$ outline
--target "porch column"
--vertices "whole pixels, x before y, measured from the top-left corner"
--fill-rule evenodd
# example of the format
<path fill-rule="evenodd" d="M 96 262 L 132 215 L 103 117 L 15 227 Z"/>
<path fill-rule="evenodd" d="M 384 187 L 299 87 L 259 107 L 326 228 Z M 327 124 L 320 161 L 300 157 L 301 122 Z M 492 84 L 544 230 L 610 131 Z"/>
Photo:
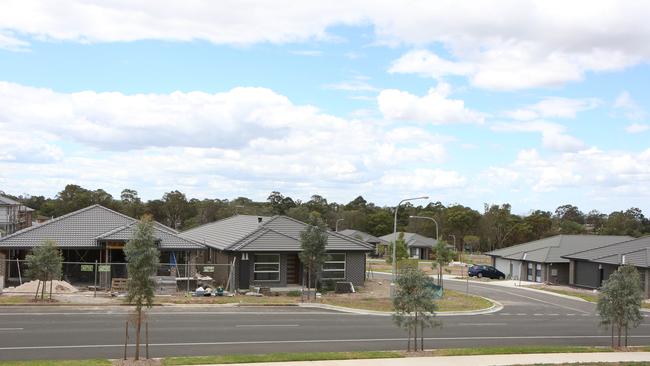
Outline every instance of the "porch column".
<path fill-rule="evenodd" d="M 6 263 L 7 255 L 4 251 L 0 251 L 0 292 L 1 294 L 3 287 L 4 289 L 4 282 L 6 274 L 6 267 L 7 269 Z"/>
<path fill-rule="evenodd" d="M 570 260 L 569 267 L 569 285 L 574 285 L 575 283 L 575 260 Z"/>

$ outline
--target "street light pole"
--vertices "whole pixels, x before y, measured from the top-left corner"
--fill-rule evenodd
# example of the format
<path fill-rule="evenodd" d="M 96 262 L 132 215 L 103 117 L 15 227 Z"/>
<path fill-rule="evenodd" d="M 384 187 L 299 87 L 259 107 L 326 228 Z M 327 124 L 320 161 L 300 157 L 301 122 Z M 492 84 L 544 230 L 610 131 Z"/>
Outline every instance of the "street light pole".
<path fill-rule="evenodd" d="M 340 221 L 344 221 L 344 219 L 342 218 L 338 219 L 337 218 L 335 225 L 335 232 L 338 232 L 338 225 Z"/>
<path fill-rule="evenodd" d="M 434 218 L 425 216 L 409 216 L 409 218 L 414 219 L 425 219 L 433 221 L 435 225 L 436 229 L 436 241 L 439 241 L 439 229 L 437 221 Z"/>
<path fill-rule="evenodd" d="M 399 207 L 402 203 L 409 201 L 423 199 L 428 199 L 428 196 L 423 196 L 421 197 L 409 198 L 401 200 L 395 208 L 394 221 L 394 226 L 392 252 L 392 277 L 390 287 L 390 293 L 391 299 L 395 294 L 395 282 L 397 273 L 396 256 L 397 234 L 397 218 Z"/>

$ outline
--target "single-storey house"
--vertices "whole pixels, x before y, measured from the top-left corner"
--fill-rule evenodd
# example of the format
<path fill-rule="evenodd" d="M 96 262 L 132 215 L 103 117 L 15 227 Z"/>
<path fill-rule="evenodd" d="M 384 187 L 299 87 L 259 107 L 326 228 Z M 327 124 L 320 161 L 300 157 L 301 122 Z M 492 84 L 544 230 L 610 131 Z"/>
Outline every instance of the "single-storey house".
<path fill-rule="evenodd" d="M 600 287 L 605 280 L 622 265 L 626 264 L 635 266 L 640 273 L 646 298 L 650 298 L 650 236 L 612 244 L 570 254 L 564 256 L 564 258 L 570 261 L 570 284 L 575 286 L 594 289 Z"/>
<path fill-rule="evenodd" d="M 584 235 L 558 235 L 492 251 L 485 254 L 492 256 L 492 264 L 508 277 L 518 280 L 559 284 L 570 284 L 569 260 L 562 256 L 577 252 L 600 247 L 629 240 L 632 237 L 624 236 Z"/>
<path fill-rule="evenodd" d="M 0 276 L 4 276 L 7 283 L 16 283 L 19 279 L 24 280 L 26 267 L 20 263 L 33 248 L 41 245 L 47 240 L 54 240 L 61 250 L 64 258 L 64 280 L 73 283 L 83 283 L 92 284 L 94 280 L 94 273 L 82 267 L 83 263 L 111 264 L 110 271 L 100 273 L 99 284 L 106 287 L 110 286 L 112 278 L 127 278 L 124 251 L 125 244 L 131 239 L 138 220 L 99 205 L 93 205 L 47 221 L 40 225 L 29 227 L 4 237 L 0 238 Z M 172 257 L 175 264 L 196 262 L 199 253 L 205 250 L 204 246 L 190 239 L 180 237 L 177 231 L 155 221 L 154 226 L 154 236 L 161 253 L 161 263 L 169 263 Z M 159 275 L 167 275 L 170 273 L 159 273 Z M 161 270 L 167 267 L 161 266 Z"/>
<path fill-rule="evenodd" d="M 298 256 L 301 251 L 300 233 L 307 228 L 307 224 L 286 216 L 275 216 L 271 217 L 250 215 L 236 215 L 229 218 L 206 224 L 180 233 L 181 237 L 201 243 L 208 248 L 207 257 L 214 263 L 220 264 L 235 263 L 235 274 L 234 279 L 236 288 L 245 289 L 252 287 L 280 287 L 297 286 L 303 283 L 304 276 L 302 264 Z M 327 230 L 328 239 L 326 248 L 329 257 L 320 274 L 321 279 L 351 282 L 355 285 L 363 285 L 365 280 L 366 254 L 375 250 L 371 245 L 352 237 Z"/>
<path fill-rule="evenodd" d="M 382 239 L 362 231 L 358 230 L 350 229 L 339 231 L 339 233 L 344 235 L 358 239 L 368 244 L 372 245 L 374 249 L 373 256 L 378 256 L 385 251 L 385 250 L 390 244 L 390 243 Z"/>
<path fill-rule="evenodd" d="M 430 259 L 433 247 L 435 247 L 437 243 L 435 239 L 424 236 L 416 233 L 404 232 L 404 240 L 408 249 L 410 257 L 420 259 Z M 379 238 L 390 243 L 395 242 L 395 237 L 393 233 L 390 233 Z M 397 238 L 399 238 L 400 232 L 397 233 Z"/>

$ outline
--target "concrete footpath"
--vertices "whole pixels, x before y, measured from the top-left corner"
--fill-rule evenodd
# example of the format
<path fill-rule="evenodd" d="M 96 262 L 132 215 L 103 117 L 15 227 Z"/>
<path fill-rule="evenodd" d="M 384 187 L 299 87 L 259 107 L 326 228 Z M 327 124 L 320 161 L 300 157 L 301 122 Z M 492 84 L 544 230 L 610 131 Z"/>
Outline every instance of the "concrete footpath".
<path fill-rule="evenodd" d="M 565 353 L 494 355 L 460 356 L 414 357 L 382 359 L 352 360 L 309 361 L 289 362 L 257 363 L 247 363 L 237 364 L 237 366 L 258 366 L 262 365 L 283 366 L 304 366 L 308 365 L 321 366 L 437 366 L 457 366 L 461 365 L 482 366 L 498 366 L 521 365 L 548 364 L 583 363 L 646 362 L 650 364 L 650 352 L 605 352 L 601 353 Z M 198 365 L 202 366 L 212 366 L 210 365 Z"/>

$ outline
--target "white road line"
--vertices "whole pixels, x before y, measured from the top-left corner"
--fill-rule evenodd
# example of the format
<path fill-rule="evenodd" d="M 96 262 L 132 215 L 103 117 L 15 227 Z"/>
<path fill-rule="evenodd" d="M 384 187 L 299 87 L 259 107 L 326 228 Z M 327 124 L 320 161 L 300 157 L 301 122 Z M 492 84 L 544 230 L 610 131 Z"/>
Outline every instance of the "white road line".
<path fill-rule="evenodd" d="M 571 313 L 569 314 L 565 314 L 568 316 L 575 316 L 575 314 Z"/>
<path fill-rule="evenodd" d="M 462 326 L 502 326 L 509 325 L 506 323 L 459 323 L 455 325 Z"/>
<path fill-rule="evenodd" d="M 528 314 L 524 313 L 517 313 L 518 316 L 525 316 Z"/>
<path fill-rule="evenodd" d="M 532 315 L 534 316 L 542 316 L 545 314 L 536 313 L 534 314 Z"/>
<path fill-rule="evenodd" d="M 253 325 L 236 325 L 236 327 L 297 327 L 300 325 L 296 324 L 257 324 Z"/>
<path fill-rule="evenodd" d="M 558 316 L 561 314 L 553 313 L 551 314 L 546 314 L 549 316 Z"/>
<path fill-rule="evenodd" d="M 335 339 L 313 340 L 286 340 L 264 341 L 234 341 L 212 342 L 163 343 L 151 343 L 150 346 L 155 347 L 167 347 L 208 346 L 231 345 L 281 344 L 302 344 L 325 343 L 346 343 L 353 342 L 362 343 L 404 341 L 408 340 L 405 338 L 375 338 L 373 339 Z M 509 336 L 477 337 L 426 337 L 425 340 L 434 341 L 457 341 L 480 340 L 528 339 L 533 340 L 556 339 L 610 339 L 611 335 L 569 335 L 567 336 Z M 28 346 L 0 347 L 0 351 L 19 350 L 56 349 L 110 348 L 124 347 L 124 344 L 99 344 L 97 345 L 68 345 L 46 346 Z M 630 335 L 629 338 L 646 339 L 650 339 L 650 335 Z M 127 346 L 134 346 L 134 343 Z"/>
<path fill-rule="evenodd" d="M 0 331 L 11 331 L 24 330 L 24 328 L 0 328 Z"/>

